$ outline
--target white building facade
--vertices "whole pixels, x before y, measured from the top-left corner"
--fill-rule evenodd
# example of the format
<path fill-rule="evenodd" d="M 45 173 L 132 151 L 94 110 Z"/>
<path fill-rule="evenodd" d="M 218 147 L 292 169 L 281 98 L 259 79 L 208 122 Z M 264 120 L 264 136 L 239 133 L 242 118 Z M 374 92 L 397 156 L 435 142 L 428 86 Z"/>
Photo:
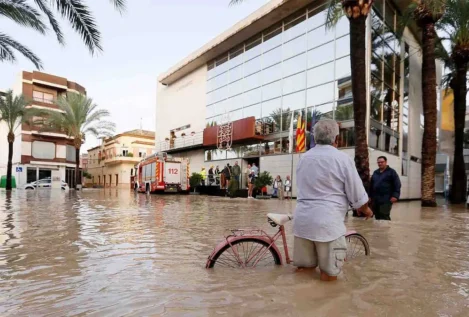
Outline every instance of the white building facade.
<path fill-rule="evenodd" d="M 239 162 L 243 169 L 249 163 L 257 163 L 262 171 L 267 170 L 274 176 L 279 175 L 284 179 L 289 174 L 295 184 L 296 166 L 302 154 L 289 151 L 289 127 L 293 119 L 295 130 L 299 114 L 306 119 L 307 149 L 310 145 L 310 131 L 315 119 L 328 117 L 340 121 L 340 148 L 353 157 L 355 145 L 351 85 L 349 21 L 343 16 L 332 30 L 325 27 L 326 4 L 322 1 L 307 1 L 273 0 L 192 54 L 158 78 L 156 116 L 156 151 L 165 151 L 175 156 L 190 158 L 191 172 L 198 171 L 203 167 L 218 166 L 222 169 L 227 163 Z M 410 29 L 406 29 L 402 39 L 397 39 L 396 34 L 401 1 L 375 0 L 373 11 L 367 22 L 367 67 L 366 71 L 369 90 L 367 103 L 368 115 L 367 125 L 370 156 L 370 168 L 375 169 L 377 156 L 386 155 L 389 165 L 399 173 L 402 183 L 402 199 L 420 198 L 421 149 L 422 129 L 421 55 L 419 41 Z M 215 142 L 217 126 L 227 116 L 233 124 L 233 144 L 231 150 L 218 150 Z M 296 196 L 296 185 L 292 196 Z"/>

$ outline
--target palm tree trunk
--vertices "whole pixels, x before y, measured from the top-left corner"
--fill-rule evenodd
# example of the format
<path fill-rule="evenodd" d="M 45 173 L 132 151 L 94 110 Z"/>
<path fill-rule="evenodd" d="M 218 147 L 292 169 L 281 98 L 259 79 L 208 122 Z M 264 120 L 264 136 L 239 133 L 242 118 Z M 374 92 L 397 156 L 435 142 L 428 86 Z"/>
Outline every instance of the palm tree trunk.
<path fill-rule="evenodd" d="M 75 189 L 78 190 L 79 188 L 78 184 L 79 185 L 81 185 L 81 180 L 79 167 L 80 163 L 80 148 L 76 148 L 75 151 L 76 162 L 75 171 L 75 180 L 76 178 L 75 185 Z"/>
<path fill-rule="evenodd" d="M 360 17 L 350 19 L 350 49 L 353 101 L 355 132 L 356 145 L 355 146 L 355 165 L 366 190 L 368 193 L 370 181 L 369 158 L 367 139 L 366 118 L 366 68 L 366 47 L 365 43 L 366 25 L 366 16 L 358 16 Z"/>
<path fill-rule="evenodd" d="M 12 167 L 13 147 L 13 141 L 9 141 L 11 140 L 10 136 L 8 136 L 8 146 L 9 150 L 8 155 L 7 170 L 6 189 L 7 190 L 11 190 L 12 188 Z M 13 139 L 14 141 L 14 137 L 13 135 Z"/>
<path fill-rule="evenodd" d="M 436 155 L 437 143 L 436 136 L 437 116 L 436 83 L 436 76 L 435 53 L 434 54 L 436 32 L 434 23 L 427 23 L 422 26 L 422 93 L 424 120 L 424 129 L 422 143 L 421 187 L 421 194 L 422 198 L 421 205 L 428 207 L 436 207 L 435 186 L 435 175 Z"/>
<path fill-rule="evenodd" d="M 466 202 L 466 175 L 463 151 L 466 105 L 467 86 L 466 79 L 467 62 L 456 63 L 456 81 L 453 89 L 454 97 L 454 113 L 455 133 L 454 156 L 452 179 L 451 202 L 456 204 Z"/>

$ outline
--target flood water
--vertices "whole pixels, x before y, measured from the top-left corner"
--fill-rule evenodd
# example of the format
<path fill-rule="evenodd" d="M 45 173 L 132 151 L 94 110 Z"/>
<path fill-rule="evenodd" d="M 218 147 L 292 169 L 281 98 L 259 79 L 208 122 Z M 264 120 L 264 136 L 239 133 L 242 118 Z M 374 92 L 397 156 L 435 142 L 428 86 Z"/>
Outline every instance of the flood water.
<path fill-rule="evenodd" d="M 359 231 L 369 240 L 372 253 L 370 257 L 347 263 L 338 283 L 320 283 L 318 274 L 296 273 L 291 265 L 268 269 L 256 270 L 204 269 L 207 257 L 229 228 L 260 227 L 273 234 L 276 230 L 268 225 L 265 214 L 269 212 L 285 213 L 293 211 L 296 202 L 265 201 L 199 196 L 168 196 L 135 194 L 126 190 L 90 190 L 81 192 L 37 191 L 17 191 L 10 194 L 0 191 L 0 316 L 65 316 L 80 315 L 103 316 L 361 316 L 469 316 L 469 213 L 463 208 L 420 209 L 419 202 L 400 203 L 393 208 L 391 222 L 346 218 L 347 227 Z M 290 252 L 293 248 L 290 223 L 287 227 Z"/>

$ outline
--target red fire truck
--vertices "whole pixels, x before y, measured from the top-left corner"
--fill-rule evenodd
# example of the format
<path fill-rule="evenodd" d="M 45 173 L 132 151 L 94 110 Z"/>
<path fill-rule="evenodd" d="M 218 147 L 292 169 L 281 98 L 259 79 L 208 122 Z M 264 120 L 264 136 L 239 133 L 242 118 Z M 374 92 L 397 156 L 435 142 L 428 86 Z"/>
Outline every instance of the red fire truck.
<path fill-rule="evenodd" d="M 190 190 L 189 175 L 189 160 L 182 158 L 174 158 L 164 153 L 157 153 L 149 156 L 140 162 L 137 167 L 137 178 L 138 184 L 136 185 L 138 192 L 144 193 L 161 192 L 185 192 Z"/>

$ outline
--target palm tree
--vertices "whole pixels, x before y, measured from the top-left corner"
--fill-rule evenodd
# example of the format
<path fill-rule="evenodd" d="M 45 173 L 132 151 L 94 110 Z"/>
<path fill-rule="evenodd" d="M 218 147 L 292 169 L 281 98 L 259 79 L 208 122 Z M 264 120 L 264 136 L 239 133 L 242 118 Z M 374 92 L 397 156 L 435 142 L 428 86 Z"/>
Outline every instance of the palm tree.
<path fill-rule="evenodd" d="M 444 58 L 445 64 L 450 70 L 449 75 L 446 81 L 452 89 L 454 94 L 454 112 L 455 134 L 454 157 L 452 181 L 451 199 L 452 203 L 462 203 L 466 201 L 466 175 L 463 151 L 464 145 L 464 135 L 466 106 L 467 84 L 467 74 L 469 62 L 469 6 L 466 0 L 448 0 L 446 3 L 446 11 L 444 15 L 437 25 L 438 29 L 444 32 L 448 37 L 442 39 L 448 41 L 451 47 L 451 54 Z M 440 48 L 439 52 L 443 51 Z"/>
<path fill-rule="evenodd" d="M 106 136 L 110 136 L 115 127 L 114 123 L 102 120 L 110 115 L 109 111 L 102 109 L 97 109 L 98 107 L 92 100 L 84 95 L 75 93 L 68 93 L 65 97 L 60 97 L 57 101 L 59 111 L 51 110 L 46 110 L 41 113 L 42 119 L 35 121 L 41 126 L 44 131 L 49 129 L 54 131 L 61 130 L 74 139 L 76 165 L 75 170 L 76 181 L 75 188 L 82 182 L 79 173 L 80 149 L 82 144 L 86 138 L 86 134 L 91 134 L 96 137 Z"/>
<path fill-rule="evenodd" d="M 424 129 L 422 141 L 421 190 L 421 206 L 436 207 L 435 184 L 435 173 L 437 142 L 436 136 L 437 120 L 437 105 L 435 47 L 437 36 L 435 26 L 438 21 L 444 14 L 446 0 L 418 0 L 410 3 L 406 11 L 403 16 L 403 25 L 407 25 L 412 18 L 420 29 L 422 36 L 422 101 L 424 117 Z"/>
<path fill-rule="evenodd" d="M 0 122 L 5 120 L 8 130 L 7 138 L 9 147 L 8 154 L 7 173 L 6 190 L 12 190 L 12 168 L 13 148 L 13 144 L 15 140 L 15 132 L 17 128 L 31 117 L 32 113 L 32 109 L 26 107 L 29 103 L 23 95 L 15 96 L 14 98 L 12 90 L 8 90 L 4 98 L 0 98 Z"/>
<path fill-rule="evenodd" d="M 349 20 L 350 28 L 350 50 L 353 102 L 355 141 L 355 165 L 365 188 L 368 192 L 370 181 L 369 156 L 367 140 L 366 117 L 366 104 L 367 98 L 366 73 L 362 70 L 366 69 L 366 20 L 371 10 L 372 6 L 373 0 L 329 0 L 329 8 L 327 14 L 327 18 L 326 27 L 333 27 L 344 13 Z"/>
<path fill-rule="evenodd" d="M 47 27 L 43 20 L 43 14 L 47 18 L 51 27 L 55 33 L 58 41 L 61 45 L 65 43 L 64 37 L 59 24 L 51 8 L 55 9 L 64 19 L 68 20 L 72 27 L 81 37 L 91 54 L 102 51 L 101 40 L 101 34 L 97 27 L 96 22 L 90 10 L 83 0 L 34 0 L 37 9 L 32 6 L 25 0 L 0 0 L 0 15 L 12 20 L 20 25 L 31 28 L 43 34 L 47 32 Z M 32 62 L 38 69 L 42 68 L 42 64 L 39 58 L 32 51 L 9 36 L 0 31 L 0 61 L 7 61 L 14 62 L 16 58 L 13 51 L 16 50 Z M 111 0 L 115 8 L 121 13 L 125 7 L 125 0 Z"/>

